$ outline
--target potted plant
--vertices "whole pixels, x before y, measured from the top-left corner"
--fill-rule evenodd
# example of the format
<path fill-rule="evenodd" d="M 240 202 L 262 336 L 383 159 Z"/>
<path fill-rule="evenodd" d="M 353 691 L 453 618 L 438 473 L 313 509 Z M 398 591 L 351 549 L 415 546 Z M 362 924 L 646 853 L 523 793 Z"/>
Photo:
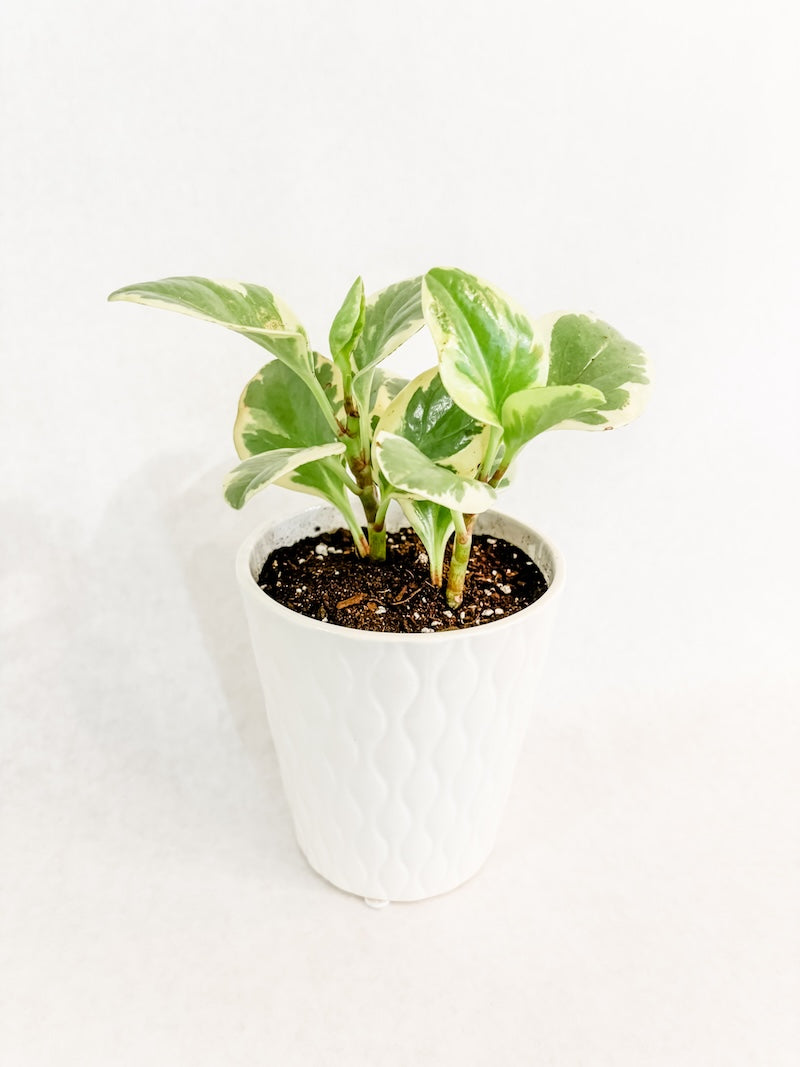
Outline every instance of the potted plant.
<path fill-rule="evenodd" d="M 255 531 L 239 551 L 237 569 L 282 776 L 300 846 L 314 869 L 336 885 L 373 902 L 416 900 L 446 892 L 474 875 L 491 850 L 523 737 L 565 573 L 558 550 L 537 532 L 491 509 L 498 492 L 510 481 L 519 452 L 540 434 L 553 428 L 608 429 L 628 423 L 641 412 L 649 387 L 646 357 L 639 348 L 590 314 L 556 313 L 533 321 L 498 289 L 462 270 L 438 268 L 367 297 L 358 277 L 331 324 L 330 359 L 313 350 L 297 317 L 277 296 L 261 286 L 193 277 L 173 278 L 121 288 L 109 297 L 174 310 L 223 325 L 249 338 L 275 357 L 252 378 L 242 393 L 233 431 L 240 462 L 225 483 L 225 497 L 236 509 L 272 482 L 323 498 L 327 505 Z M 384 372 L 384 359 L 426 324 L 439 354 L 436 364 L 409 382 Z"/>

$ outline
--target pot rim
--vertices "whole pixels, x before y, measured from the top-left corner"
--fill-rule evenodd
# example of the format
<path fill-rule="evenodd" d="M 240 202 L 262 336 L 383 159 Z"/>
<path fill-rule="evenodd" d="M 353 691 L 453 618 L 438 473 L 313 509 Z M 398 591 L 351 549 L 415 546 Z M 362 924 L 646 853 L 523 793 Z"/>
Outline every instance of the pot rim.
<path fill-rule="evenodd" d="M 510 519 L 525 529 L 548 550 L 553 562 L 553 577 L 545 593 L 530 605 L 511 615 L 481 625 L 427 634 L 418 633 L 368 631 L 324 622 L 311 618 L 284 606 L 272 598 L 259 586 L 250 569 L 250 561 L 254 549 L 268 531 L 284 522 L 296 521 L 307 515 L 308 519 L 322 511 L 336 510 L 329 505 L 318 505 L 259 525 L 247 536 L 237 552 L 235 567 L 237 579 L 245 597 L 249 599 L 257 610 L 270 612 L 303 629 L 331 634 L 340 639 L 388 643 L 413 641 L 417 643 L 428 642 L 442 643 L 447 640 L 465 640 L 487 630 L 496 635 L 501 629 L 523 624 L 532 613 L 548 609 L 562 592 L 565 581 L 565 563 L 562 554 L 549 538 L 520 520 L 495 510 L 484 511 L 481 517 L 489 518 L 496 517 Z"/>

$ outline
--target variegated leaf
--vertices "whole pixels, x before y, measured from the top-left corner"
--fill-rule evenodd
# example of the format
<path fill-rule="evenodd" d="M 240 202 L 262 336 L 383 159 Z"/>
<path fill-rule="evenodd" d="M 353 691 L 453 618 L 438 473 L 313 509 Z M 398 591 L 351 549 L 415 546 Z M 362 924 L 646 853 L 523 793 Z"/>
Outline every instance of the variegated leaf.
<path fill-rule="evenodd" d="M 359 374 L 365 374 L 382 361 L 419 330 L 424 323 L 421 301 L 421 278 L 417 277 L 391 285 L 367 298 L 365 310 L 364 326 L 352 354 L 353 369 Z"/>
<path fill-rule="evenodd" d="M 484 511 L 491 506 L 495 499 L 495 493 L 487 484 L 462 476 L 431 460 L 425 455 L 411 441 L 380 429 L 376 436 L 374 453 L 379 469 L 392 487 L 397 491 L 430 501 L 452 510 L 472 514 Z"/>
<path fill-rule="evenodd" d="M 364 327 L 366 306 L 363 282 L 360 275 L 351 287 L 333 321 L 329 336 L 330 351 L 335 361 L 341 360 L 349 368 L 350 355 Z"/>
<path fill-rule="evenodd" d="M 416 499 L 409 496 L 402 495 L 397 498 L 404 513 L 423 545 L 429 557 L 429 566 L 433 584 L 437 586 L 441 585 L 444 567 L 444 557 L 447 544 L 454 530 L 454 526 L 451 509 L 427 500 Z"/>
<path fill-rule="evenodd" d="M 370 421 L 373 433 L 380 419 L 395 398 L 408 383 L 407 379 L 389 375 L 377 368 L 372 378 L 369 403 Z"/>
<path fill-rule="evenodd" d="M 543 338 L 548 386 L 583 385 L 594 387 L 602 392 L 605 400 L 594 409 L 579 413 L 559 424 L 559 428 L 572 428 L 605 430 L 622 426 L 634 420 L 642 411 L 649 397 L 650 386 L 649 361 L 640 347 L 625 338 L 610 325 L 588 314 L 557 313 L 536 321 L 537 334 Z"/>
<path fill-rule="evenodd" d="M 248 383 L 241 396 L 234 428 L 234 442 L 238 455 L 242 458 L 281 448 L 308 447 L 334 442 L 335 437 L 308 387 L 282 363 L 274 361 L 264 366 Z M 344 465 L 341 456 L 335 455 L 306 463 L 278 478 L 276 485 L 322 497 L 344 510 L 348 500 L 343 484 Z M 341 409 L 342 395 L 340 374 L 332 362 L 318 353 L 314 353 L 316 377 L 335 411 Z"/>
<path fill-rule="evenodd" d="M 340 510 L 345 511 L 344 502 L 350 501 L 343 483 L 343 476 L 345 469 L 341 456 L 335 455 L 304 464 L 292 470 L 278 479 L 275 483 L 280 487 L 322 498 L 335 504 Z"/>
<path fill-rule="evenodd" d="M 503 404 L 514 393 L 546 382 L 546 367 L 543 362 L 542 347 L 531 322 L 520 308 L 498 290 L 476 277 L 458 269 L 435 268 L 426 274 L 423 285 L 423 305 L 425 318 L 438 350 L 441 376 L 447 390 L 459 406 L 479 421 L 500 427 Z"/>
<path fill-rule="evenodd" d="M 505 458 L 510 461 L 522 446 L 539 434 L 566 421 L 596 410 L 605 403 L 605 395 L 599 390 L 590 386 L 579 384 L 562 386 L 542 386 L 521 391 L 514 394 L 503 404 L 502 415 L 504 434 Z"/>
<path fill-rule="evenodd" d="M 473 477 L 480 466 L 487 429 L 456 405 L 443 386 L 437 367 L 420 374 L 403 388 L 381 417 L 376 430 L 396 434 L 410 441 L 430 459 L 444 463 L 458 475 Z M 441 577 L 445 547 L 453 530 L 450 508 L 426 499 L 419 500 L 400 494 L 398 500 L 412 526 L 425 547 L 431 564 L 431 573 L 435 580 Z M 384 484 L 383 492 L 391 492 L 391 486 Z"/>
<path fill-rule="evenodd" d="M 456 404 L 444 386 L 436 367 L 420 374 L 403 388 L 384 412 L 377 429 L 401 436 L 410 441 L 431 460 L 445 463 L 459 474 L 470 476 L 476 474 L 482 458 L 486 428 Z"/>
<path fill-rule="evenodd" d="M 394 284 L 370 296 L 366 301 L 364 327 L 351 356 L 351 361 L 354 372 L 352 388 L 357 408 L 360 413 L 371 410 L 378 364 L 418 331 L 424 323 L 421 307 L 421 277 Z"/>
<path fill-rule="evenodd" d="M 353 509 L 353 502 L 343 481 L 344 467 L 341 455 L 335 455 L 305 463 L 279 478 L 275 484 L 281 487 L 319 497 L 334 505 L 342 514 L 353 537 L 358 552 L 361 556 L 369 550 L 361 524 L 363 520 L 358 518 Z"/>
<path fill-rule="evenodd" d="M 109 296 L 109 301 L 127 301 L 174 311 L 223 326 L 249 338 L 287 364 L 294 372 L 308 380 L 313 374 L 312 359 L 304 329 L 291 309 L 268 289 L 257 285 L 235 281 L 217 281 L 200 277 L 188 276 L 170 278 L 127 286 L 117 290 Z"/>
<path fill-rule="evenodd" d="M 226 500 L 235 508 L 239 509 L 258 491 L 281 478 L 298 467 L 336 454 L 344 452 L 344 445 L 336 443 L 307 448 L 282 448 L 252 456 L 241 463 L 229 474 L 225 482 L 224 491 Z"/>
<path fill-rule="evenodd" d="M 306 447 L 328 443 L 337 440 L 310 388 L 282 362 L 272 361 L 263 367 L 248 383 L 241 396 L 234 428 L 234 441 L 237 452 L 242 458 L 278 448 Z M 341 380 L 333 363 L 318 353 L 313 354 L 315 375 L 335 411 L 342 408 Z"/>
<path fill-rule="evenodd" d="M 369 443 L 367 438 L 373 434 L 379 419 L 400 390 L 407 384 L 407 379 L 387 375 L 378 367 L 372 367 L 362 374 L 357 374 L 352 382 L 353 394 L 358 412 L 368 411 L 367 434 L 365 430 L 363 441 L 366 451 L 369 452 Z"/>

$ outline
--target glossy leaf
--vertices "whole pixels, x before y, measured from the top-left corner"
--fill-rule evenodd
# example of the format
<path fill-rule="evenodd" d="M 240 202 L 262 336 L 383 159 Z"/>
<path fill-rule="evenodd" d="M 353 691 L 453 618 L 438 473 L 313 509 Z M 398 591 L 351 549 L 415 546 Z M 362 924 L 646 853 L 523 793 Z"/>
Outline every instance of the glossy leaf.
<path fill-rule="evenodd" d="M 378 424 L 377 430 L 396 434 L 408 440 L 430 459 L 441 462 L 459 475 L 471 477 L 478 473 L 487 429 L 457 406 L 444 388 L 436 367 L 419 375 L 402 389 L 386 410 Z M 400 492 L 396 498 L 428 553 L 432 578 L 435 584 L 441 581 L 445 548 L 453 530 L 451 507 L 423 499 L 417 499 Z M 384 493 L 393 491 L 382 472 Z"/>
<path fill-rule="evenodd" d="M 258 454 L 243 461 L 229 474 L 225 482 L 224 491 L 226 500 L 235 508 L 239 509 L 257 492 L 300 466 L 344 451 L 344 445 L 337 443 L 306 448 L 282 448 Z"/>
<path fill-rule="evenodd" d="M 341 456 L 335 455 L 302 464 L 281 477 L 275 482 L 280 487 L 322 498 L 334 504 L 344 512 L 343 501 L 350 501 L 343 481 L 345 467 Z"/>
<path fill-rule="evenodd" d="M 599 390 L 590 386 L 580 384 L 562 386 L 556 385 L 539 387 L 520 391 L 510 396 L 503 406 L 502 415 L 504 434 L 505 456 L 510 460 L 522 446 L 541 433 L 569 420 L 596 409 L 605 403 L 605 395 Z"/>
<path fill-rule="evenodd" d="M 349 369 L 349 357 L 364 327 L 366 306 L 363 282 L 360 275 L 352 285 L 333 321 L 329 336 L 330 352 L 336 362 L 342 361 Z"/>
<path fill-rule="evenodd" d="M 462 476 L 431 460 L 425 455 L 411 441 L 380 429 L 376 435 L 374 453 L 379 468 L 390 485 L 398 492 L 431 501 L 444 507 L 471 514 L 483 511 L 490 507 L 495 499 L 494 490 L 484 483 Z"/>
<path fill-rule="evenodd" d="M 363 439 L 365 453 L 369 454 L 370 442 L 380 418 L 399 392 L 407 384 L 407 380 L 385 374 L 379 367 L 372 367 L 364 373 L 356 375 L 352 383 L 354 398 L 358 412 L 369 412 Z"/>
<path fill-rule="evenodd" d="M 457 405 L 445 388 L 437 369 L 433 368 L 424 372 L 408 383 L 387 408 L 378 425 L 378 429 L 399 435 L 410 441 L 431 460 L 443 462 L 461 474 L 470 476 L 476 473 L 482 457 L 485 428 Z"/>
<path fill-rule="evenodd" d="M 375 369 L 372 379 L 369 402 L 368 403 L 371 427 L 373 431 L 381 418 L 395 398 L 408 384 L 408 380 L 403 378 L 386 374 L 380 369 Z"/>
<path fill-rule="evenodd" d="M 281 362 L 273 361 L 263 367 L 248 383 L 241 396 L 234 426 L 234 441 L 237 452 L 241 458 L 278 448 L 315 446 L 335 441 L 336 437 L 325 418 L 315 397 L 306 384 Z M 332 362 L 314 352 L 314 367 L 317 380 L 328 397 L 334 410 L 340 409 L 342 402 L 340 379 Z"/>
<path fill-rule="evenodd" d="M 237 452 L 241 458 L 280 448 L 308 447 L 332 442 L 336 439 L 308 387 L 282 363 L 274 361 L 264 366 L 249 382 L 241 396 L 234 428 L 234 441 Z M 345 511 L 349 504 L 343 481 L 345 468 L 341 456 L 335 455 L 305 463 L 278 478 L 275 483 L 282 487 L 319 496 Z M 333 363 L 318 353 L 314 353 L 316 376 L 335 410 L 341 407 L 342 397 L 340 376 Z"/>
<path fill-rule="evenodd" d="M 302 377 L 308 379 L 313 375 L 311 355 L 303 327 L 289 307 L 269 290 L 257 285 L 235 281 L 218 281 L 200 277 L 188 276 L 170 278 L 127 286 L 117 290 L 109 296 L 109 301 L 126 301 L 177 312 L 226 327 L 249 338 L 281 360 Z"/>
<path fill-rule="evenodd" d="M 516 304 L 494 287 L 470 274 L 457 269 L 434 268 L 425 277 L 423 287 L 423 306 L 426 321 L 437 346 L 441 376 L 447 390 L 459 406 L 479 421 L 502 427 L 502 407 L 509 396 L 523 389 L 545 384 L 546 375 L 541 342 L 535 337 L 533 324 Z"/>
<path fill-rule="evenodd" d="M 441 585 L 444 567 L 444 558 L 447 544 L 454 530 L 451 510 L 439 504 L 405 495 L 401 495 L 397 499 L 406 517 L 422 543 L 429 557 L 429 567 L 433 584 L 437 586 Z"/>
<path fill-rule="evenodd" d="M 397 283 L 369 296 L 366 301 L 363 329 L 353 350 L 352 359 L 354 372 L 363 374 L 376 366 L 419 330 L 424 323 L 421 301 L 421 278 L 417 277 Z"/>
<path fill-rule="evenodd" d="M 560 427 L 587 429 L 611 429 L 630 423 L 641 413 L 648 399 L 650 380 L 648 359 L 640 347 L 629 341 L 611 326 L 593 316 L 584 314 L 562 313 L 538 321 L 537 331 L 545 340 L 545 356 L 548 368 L 547 385 L 559 386 L 580 384 L 593 387 L 603 393 L 604 401 L 594 409 L 580 413 L 561 423 Z"/>
<path fill-rule="evenodd" d="M 351 356 L 351 361 L 354 372 L 352 389 L 357 409 L 361 414 L 371 409 L 378 364 L 421 328 L 424 322 L 421 307 L 421 278 L 415 278 L 394 284 L 370 296 L 366 301 L 364 327 Z M 368 429 L 362 429 L 362 439 L 364 450 L 369 453 Z"/>

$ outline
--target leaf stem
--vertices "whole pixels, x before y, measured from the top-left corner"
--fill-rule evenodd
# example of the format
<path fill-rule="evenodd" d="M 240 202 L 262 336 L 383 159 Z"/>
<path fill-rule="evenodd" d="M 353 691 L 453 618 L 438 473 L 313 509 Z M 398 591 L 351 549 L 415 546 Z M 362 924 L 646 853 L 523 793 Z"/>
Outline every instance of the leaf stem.
<path fill-rule="evenodd" d="M 372 466 L 369 413 L 360 412 L 352 377 L 343 375 L 345 412 L 347 423 L 343 438 L 346 448 L 346 460 L 357 486 L 357 492 L 363 507 L 369 534 L 369 554 L 377 560 L 385 560 L 386 536 L 382 528 L 382 518 L 377 530 L 375 526 L 379 508 L 381 504 Z M 366 382 L 366 396 L 369 396 L 370 382 Z M 388 503 L 388 498 L 384 505 L 383 514 Z M 363 392 L 359 392 L 363 399 Z"/>
<path fill-rule="evenodd" d="M 497 488 L 508 470 L 509 464 L 505 462 L 505 456 L 503 461 L 489 480 L 489 484 L 494 488 Z"/>
<path fill-rule="evenodd" d="M 492 474 L 503 433 L 502 428 L 495 426 L 491 426 L 486 448 L 481 466 L 478 473 L 478 479 L 484 482 L 488 482 Z"/>
<path fill-rule="evenodd" d="M 460 512 L 453 510 L 452 515 L 455 528 L 455 534 L 452 553 L 450 562 L 446 592 L 446 600 L 450 608 L 458 608 L 463 601 L 464 585 L 471 551 L 472 537 L 476 515 L 465 515 Z"/>
<path fill-rule="evenodd" d="M 475 514 L 465 515 L 458 511 L 451 511 L 455 528 L 455 533 L 446 589 L 446 597 L 449 607 L 458 608 L 463 600 L 464 586 L 471 553 L 472 537 L 476 518 Z M 501 427 L 491 426 L 482 462 L 478 474 L 478 480 L 490 484 L 495 484 L 492 477 L 503 434 Z"/>
<path fill-rule="evenodd" d="M 384 561 L 386 557 L 386 544 L 387 536 L 385 528 L 385 519 L 388 507 L 392 499 L 392 494 L 388 492 L 378 505 L 374 520 L 369 526 L 369 537 L 370 555 L 377 561 Z"/>
<path fill-rule="evenodd" d="M 328 397 L 317 377 L 313 375 L 306 380 L 328 424 L 333 431 L 337 438 L 342 438 L 343 427 L 336 417 Z"/>
<path fill-rule="evenodd" d="M 347 469 L 343 466 L 337 465 L 335 471 L 337 478 L 341 481 L 342 485 L 354 495 L 360 497 L 361 491 L 354 479 L 350 475 Z"/>
<path fill-rule="evenodd" d="M 349 530 L 353 538 L 356 550 L 359 556 L 363 558 L 370 554 L 370 548 L 369 543 L 359 522 L 348 501 L 344 507 L 341 502 L 338 502 L 338 507 L 345 519 Z"/>

